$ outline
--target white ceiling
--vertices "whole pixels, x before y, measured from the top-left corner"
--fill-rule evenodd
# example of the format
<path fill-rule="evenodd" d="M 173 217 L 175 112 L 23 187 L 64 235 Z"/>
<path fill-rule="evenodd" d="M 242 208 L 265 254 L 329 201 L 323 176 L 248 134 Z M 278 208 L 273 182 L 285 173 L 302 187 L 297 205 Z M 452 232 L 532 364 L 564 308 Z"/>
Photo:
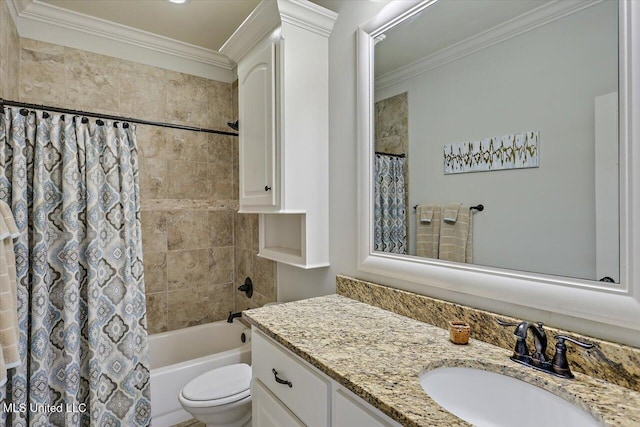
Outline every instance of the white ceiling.
<path fill-rule="evenodd" d="M 218 51 L 220 47 L 256 6 L 260 0 L 192 0 L 182 4 L 174 4 L 164 0 L 41 0 L 46 3 L 77 12 L 173 39 L 209 49 Z"/>
<path fill-rule="evenodd" d="M 218 51 L 221 46 L 257 5 L 261 0 L 190 0 L 183 4 L 173 4 L 166 0 L 40 0 L 45 3 L 147 32 L 208 49 Z M 311 0 L 330 9 L 335 6 L 337 2 L 329 0 Z"/>

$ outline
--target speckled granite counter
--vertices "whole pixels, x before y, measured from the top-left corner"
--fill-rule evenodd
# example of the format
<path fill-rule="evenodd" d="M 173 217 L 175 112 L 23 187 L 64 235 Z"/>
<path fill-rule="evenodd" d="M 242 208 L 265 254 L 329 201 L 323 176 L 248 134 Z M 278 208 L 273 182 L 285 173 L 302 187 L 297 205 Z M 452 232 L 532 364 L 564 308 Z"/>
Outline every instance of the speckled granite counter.
<path fill-rule="evenodd" d="M 509 359 L 510 351 L 473 339 L 465 346 L 458 346 L 449 342 L 449 331 L 338 295 L 332 295 L 246 311 L 244 317 L 263 332 L 392 418 L 406 426 L 459 426 L 468 424 L 449 413 L 428 397 L 421 387 L 418 379 L 421 372 L 443 366 L 458 366 L 473 367 L 501 373 L 524 380 L 558 395 L 584 409 L 607 426 L 640 426 L 640 393 L 577 373 L 575 380 L 563 380 L 517 364 Z"/>
<path fill-rule="evenodd" d="M 448 320 L 459 319 L 471 324 L 471 336 L 479 340 L 511 351 L 514 347 L 513 328 L 497 328 L 495 319 L 498 317 L 507 322 L 519 322 L 523 320 L 536 321 L 541 319 L 519 319 L 418 294 L 346 276 L 336 276 L 336 293 L 343 296 L 426 323 L 447 329 Z M 582 373 L 598 379 L 640 392 L 640 349 L 557 328 L 545 324 L 548 338 L 559 334 L 569 336 L 575 339 L 595 344 L 595 348 L 587 351 L 569 344 L 567 355 L 572 371 Z M 549 340 L 551 352 L 553 340 Z"/>

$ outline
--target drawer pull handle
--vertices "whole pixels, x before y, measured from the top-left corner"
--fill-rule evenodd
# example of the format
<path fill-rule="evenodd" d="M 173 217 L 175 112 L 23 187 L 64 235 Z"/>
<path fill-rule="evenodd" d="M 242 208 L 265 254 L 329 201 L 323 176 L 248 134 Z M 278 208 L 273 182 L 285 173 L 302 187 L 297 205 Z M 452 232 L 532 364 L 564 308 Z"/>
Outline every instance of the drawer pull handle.
<path fill-rule="evenodd" d="M 278 377 L 278 374 L 276 370 L 274 369 L 272 369 L 272 373 L 274 374 L 275 380 L 277 383 L 285 385 L 288 385 L 289 388 L 292 388 L 292 384 L 290 381 L 284 380 Z"/>
<path fill-rule="evenodd" d="M 266 192 L 270 191 L 272 188 L 272 187 L 267 185 L 264 187 L 265 191 Z"/>

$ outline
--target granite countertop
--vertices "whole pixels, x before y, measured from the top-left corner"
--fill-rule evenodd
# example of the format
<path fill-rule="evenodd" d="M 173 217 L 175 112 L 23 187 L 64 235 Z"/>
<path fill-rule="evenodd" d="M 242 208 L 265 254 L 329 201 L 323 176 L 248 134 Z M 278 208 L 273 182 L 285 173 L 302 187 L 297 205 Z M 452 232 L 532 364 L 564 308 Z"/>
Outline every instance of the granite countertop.
<path fill-rule="evenodd" d="M 511 352 L 472 338 L 468 345 L 459 346 L 449 342 L 449 331 L 338 295 L 321 297 L 245 311 L 244 316 L 251 324 L 392 418 L 407 426 L 455 426 L 470 425 L 442 408 L 422 390 L 418 378 L 423 371 L 443 366 L 464 366 L 499 372 L 525 381 L 547 390 L 582 408 L 604 424 L 610 426 L 640 426 L 640 393 L 610 383 L 577 373 L 574 380 L 561 379 L 512 362 L 509 358 Z"/>

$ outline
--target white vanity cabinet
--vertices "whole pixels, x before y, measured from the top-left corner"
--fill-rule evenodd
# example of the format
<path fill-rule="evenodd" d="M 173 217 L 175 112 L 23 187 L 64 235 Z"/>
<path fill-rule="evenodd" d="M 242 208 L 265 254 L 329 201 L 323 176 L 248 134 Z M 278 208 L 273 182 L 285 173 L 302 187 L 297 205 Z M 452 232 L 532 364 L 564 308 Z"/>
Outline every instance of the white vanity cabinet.
<path fill-rule="evenodd" d="M 239 139 L 239 213 L 260 213 L 259 256 L 303 268 L 325 267 L 329 265 L 328 158 L 329 113 L 328 42 L 337 14 L 306 0 L 263 0 L 221 48 L 221 52 L 237 63 L 238 77 Z"/>
<path fill-rule="evenodd" d="M 252 334 L 252 382 L 251 386 L 253 427 L 284 426 L 335 427 L 395 427 L 400 425 L 330 378 L 253 327 Z"/>

